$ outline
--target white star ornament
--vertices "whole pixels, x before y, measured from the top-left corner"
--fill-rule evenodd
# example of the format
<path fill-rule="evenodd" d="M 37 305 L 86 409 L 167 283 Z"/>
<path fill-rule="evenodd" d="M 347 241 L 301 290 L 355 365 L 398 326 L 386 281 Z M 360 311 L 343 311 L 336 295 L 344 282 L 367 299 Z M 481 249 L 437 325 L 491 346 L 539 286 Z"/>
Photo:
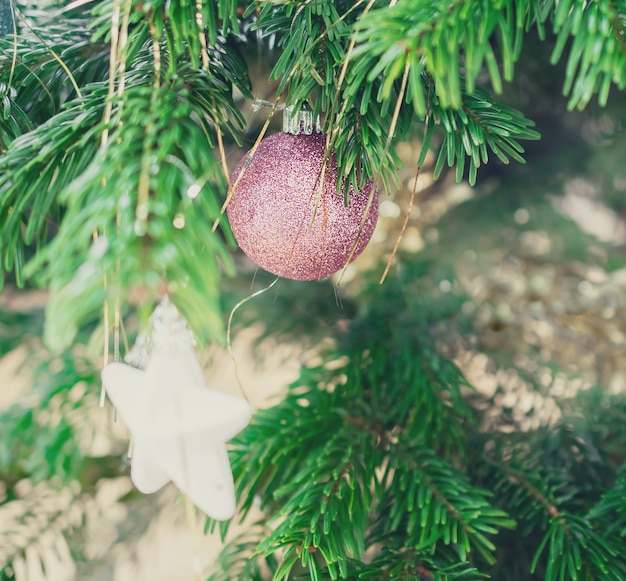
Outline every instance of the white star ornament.
<path fill-rule="evenodd" d="M 191 345 L 161 345 L 155 344 L 145 370 L 120 363 L 111 363 L 102 370 L 103 383 L 110 397 L 133 436 L 133 453 L 131 461 L 131 477 L 136 487 L 143 493 L 154 493 L 171 480 L 195 505 L 212 518 L 225 521 L 234 515 L 236 506 L 234 484 L 225 443 L 243 429 L 251 419 L 251 407 L 243 398 L 206 387 L 196 355 Z"/>

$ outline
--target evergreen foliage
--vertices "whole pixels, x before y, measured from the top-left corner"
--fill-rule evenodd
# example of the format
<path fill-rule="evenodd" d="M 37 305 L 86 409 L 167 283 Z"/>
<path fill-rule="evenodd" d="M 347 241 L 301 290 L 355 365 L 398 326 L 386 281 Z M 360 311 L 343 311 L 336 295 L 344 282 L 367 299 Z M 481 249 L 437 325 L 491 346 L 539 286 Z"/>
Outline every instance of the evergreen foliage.
<path fill-rule="evenodd" d="M 136 313 L 141 326 L 156 297 L 168 292 L 202 342 L 224 342 L 224 290 L 222 277 L 235 275 L 234 241 L 223 213 L 230 188 L 226 148 L 246 140 L 245 100 L 254 99 L 249 65 L 260 54 L 269 61 L 277 97 L 262 134 L 280 102 L 302 107 L 306 100 L 320 118 L 345 180 L 354 185 L 375 177 L 384 191 L 396 187 L 401 162 L 395 146 L 417 135 L 420 139 L 419 168 L 434 150 L 434 178 L 453 167 L 457 181 L 476 182 L 479 168 L 492 160 L 524 162 L 523 141 L 539 139 L 531 120 L 496 96 L 512 81 L 528 35 L 553 40 L 552 63 L 564 62 L 563 92 L 571 109 L 584 109 L 595 95 L 603 107 L 611 89 L 626 87 L 626 3 L 614 0 L 496 0 L 216 1 L 178 2 L 126 0 L 58 1 L 44 9 L 0 0 L 0 18 L 10 6 L 16 29 L 0 21 L 0 283 L 37 284 L 50 289 L 44 334 L 47 344 L 62 355 L 42 363 L 54 376 L 36 374 L 37 399 L 19 402 L 0 417 L 0 476 L 10 485 L 15 478 L 75 480 L 84 469 L 76 414 L 93 404 L 99 376 L 92 357 L 69 346 L 84 339 L 80 330 L 93 331 L 92 342 L 108 344 L 109 331 L 120 333 Z M 437 325 L 446 321 L 456 328 L 464 296 L 435 297 L 431 292 L 433 262 L 400 256 L 397 274 L 381 287 L 363 284 L 343 316 L 351 321 L 347 331 L 323 309 L 307 311 L 308 321 L 318 313 L 330 320 L 325 329 L 337 340 L 319 365 L 306 367 L 280 403 L 256 414 L 250 427 L 234 441 L 231 456 L 243 520 L 258 499 L 266 517 L 225 546 L 212 579 L 265 579 L 548 580 L 626 580 L 626 470 L 624 460 L 626 403 L 599 387 L 558 401 L 558 417 L 530 429 L 503 410 L 497 423 L 486 411 L 497 408 L 496 398 L 476 392 L 437 342 Z M 23 318 L 4 317 L 0 335 L 2 353 L 15 344 Z M 10 563 L 0 563 L 0 578 L 9 578 Z"/>
<path fill-rule="evenodd" d="M 29 399 L 14 404 L 0 414 L 0 471 L 6 484 L 8 475 L 12 484 L 27 475 L 37 482 L 53 479 L 67 485 L 80 472 L 83 456 L 79 442 L 84 433 L 85 427 L 80 420 L 88 411 L 91 401 L 86 387 L 97 384 L 97 371 L 90 360 L 72 350 L 53 360 L 45 359 L 37 362 L 33 367 L 35 389 L 29 395 Z M 51 366 L 57 367 L 53 377 L 49 372 Z"/>
<path fill-rule="evenodd" d="M 623 554 L 623 509 L 617 521 L 606 509 L 623 502 L 623 476 L 616 477 L 623 455 L 621 444 L 624 398 L 609 397 L 600 388 L 559 402 L 562 418 L 530 432 L 519 426 L 506 436 L 497 424 L 485 431 L 481 410 L 492 410 L 497 403 L 473 392 L 455 366 L 436 352 L 430 330 L 432 306 L 420 301 L 423 267 L 404 265 L 403 274 L 388 282 L 354 320 L 350 329 L 318 367 L 305 368 L 280 405 L 256 413 L 251 426 L 234 442 L 232 461 L 244 518 L 256 500 L 276 524 L 253 539 L 235 539 L 223 554 L 212 580 L 225 579 L 247 549 L 253 559 L 279 561 L 272 568 L 274 579 L 552 579 L 622 579 L 626 574 L 626 561 Z M 456 300 L 441 304 L 437 319 L 456 313 Z"/>
<path fill-rule="evenodd" d="M 210 149 L 223 144 L 223 132 L 231 134 L 244 122 L 232 96 L 233 88 L 250 97 L 246 67 L 237 47 L 243 40 L 235 2 L 199 3 L 199 12 L 189 4 L 137 5 L 129 0 L 123 4 L 104 2 L 91 7 L 60 9 L 53 19 L 33 20 L 22 14 L 18 39 L 7 36 L 0 40 L 1 69 L 6 76 L 2 136 L 7 150 L 0 160 L 0 194 L 2 271 L 14 271 L 19 285 L 36 274 L 53 289 L 53 308 L 49 309 L 48 333 L 61 347 L 69 345 L 79 325 L 95 317 L 105 297 L 127 303 L 129 287 L 143 295 L 161 278 L 175 285 L 170 289 L 185 315 L 201 307 L 205 324 L 193 328 L 202 339 L 216 339 L 220 334 L 218 295 L 219 273 L 228 262 L 222 237 L 200 225 L 216 222 L 224 195 L 224 176 Z M 438 171 L 446 160 L 462 178 L 466 158 L 470 159 L 470 179 L 475 180 L 477 168 L 488 159 L 488 149 L 504 160 L 521 158 L 518 140 L 538 137 L 524 117 L 493 100 L 487 93 L 474 91 L 474 78 L 470 70 L 467 96 L 449 94 L 448 79 L 438 79 L 434 63 L 382 56 L 383 67 L 372 65 L 396 37 L 385 37 L 379 42 L 358 43 L 365 26 L 376 26 L 376 18 L 405 9 L 402 4 L 377 10 L 358 2 L 350 7 L 326 1 L 298 4 L 251 3 L 247 11 L 258 31 L 283 47 L 271 75 L 279 79 L 278 94 L 297 106 L 310 98 L 316 112 L 325 112 L 324 124 L 348 182 L 359 182 L 378 174 L 386 185 L 400 162 L 390 146 L 407 135 L 415 122 L 425 123 L 424 157 L 437 126 L 443 126 L 445 136 Z M 101 266 L 78 277 L 79 267 L 94 260 L 88 236 L 73 232 L 78 222 L 102 237 L 94 251 Z M 46 251 L 24 272 L 25 246 L 47 246 L 56 265 L 46 264 Z M 198 287 L 176 285 L 182 261 L 191 281 L 200 281 L 208 297 L 203 301 Z M 183 249 L 174 223 L 184 223 L 194 242 Z M 119 250 L 141 245 L 140 263 L 131 262 Z M 59 241 L 48 246 L 50 222 L 59 223 Z M 199 248 L 205 248 L 220 259 L 209 269 Z M 80 311 L 72 307 L 76 295 L 89 297 Z M 415 31 L 405 36 L 421 43 L 423 36 Z M 99 204 L 90 204 L 89 192 L 97 192 Z M 206 156 L 196 160 L 191 152 Z M 383 21 L 381 30 L 391 30 Z"/>

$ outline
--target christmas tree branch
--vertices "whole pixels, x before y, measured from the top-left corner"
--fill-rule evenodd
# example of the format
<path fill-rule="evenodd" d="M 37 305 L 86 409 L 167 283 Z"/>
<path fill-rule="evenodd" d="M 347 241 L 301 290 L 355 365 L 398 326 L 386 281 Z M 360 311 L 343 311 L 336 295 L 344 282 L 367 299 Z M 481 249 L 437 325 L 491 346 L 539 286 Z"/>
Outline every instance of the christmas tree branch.
<path fill-rule="evenodd" d="M 428 546 L 428 552 L 436 553 L 438 543 L 454 546 L 461 560 L 465 561 L 472 550 L 477 550 L 487 562 L 493 563 L 495 547 L 485 534 L 494 535 L 499 528 L 513 528 L 515 524 L 506 513 L 491 506 L 487 501 L 488 493 L 471 486 L 464 475 L 457 472 L 444 459 L 438 458 L 428 449 L 413 447 L 400 441 L 397 446 L 391 447 L 387 472 L 389 480 L 381 504 L 386 508 L 379 513 L 382 523 L 375 524 L 369 542 L 387 542 L 385 538 L 389 531 L 402 532 L 404 546 L 423 551 Z"/>
<path fill-rule="evenodd" d="M 219 216 L 220 199 L 223 183 L 220 167 L 210 150 L 200 145 L 206 143 L 207 132 L 188 116 L 193 109 L 186 98 L 185 77 L 182 73 L 175 82 L 167 80 L 161 87 L 147 90 L 130 86 L 125 90 L 119 118 L 113 117 L 114 128 L 107 146 L 77 181 L 68 185 L 60 201 L 68 208 L 56 239 L 30 265 L 32 274 L 45 265 L 45 275 L 53 291 L 48 313 L 48 338 L 63 346 L 70 340 L 79 320 L 98 310 L 102 294 L 102 276 L 106 274 L 110 292 L 122 292 L 128 302 L 133 292 L 141 294 L 155 286 L 151 279 L 180 280 L 179 276 L 189 276 L 190 284 L 167 289 L 177 300 L 181 311 L 203 308 L 203 326 L 195 329 L 199 337 L 219 339 L 222 333 L 217 274 L 222 265 L 228 267 L 230 260 L 223 241 L 210 231 L 210 223 Z M 135 209 L 140 202 L 142 175 L 146 180 L 149 194 L 145 216 L 137 216 Z M 77 313 L 73 298 L 79 295 L 94 297 L 94 303 L 84 303 L 84 311 Z M 206 91 L 222 89 L 213 77 L 206 77 Z M 142 172 L 147 147 L 150 153 L 150 173 Z M 89 240 L 93 231 L 104 233 L 93 245 Z M 67 264 L 76 264 L 75 268 L 66 270 Z M 177 235 L 184 228 L 187 236 Z M 153 96 L 153 90 L 159 95 L 156 102 Z M 93 204 L 97 200 L 98 209 L 95 213 Z M 89 258 L 85 264 L 85 251 Z"/>
<path fill-rule="evenodd" d="M 529 1 L 517 2 L 504 8 L 500 3 L 489 1 L 468 3 L 463 1 L 447 2 L 425 2 L 421 0 L 406 0 L 391 7 L 382 7 L 363 17 L 357 37 L 358 43 L 354 56 L 360 56 L 357 77 L 366 76 L 370 81 L 382 74 L 384 81 L 379 94 L 380 99 L 388 98 L 391 86 L 408 62 L 414 79 L 410 86 L 410 95 L 417 115 L 423 118 L 426 113 L 426 101 L 423 84 L 418 81 L 424 72 L 434 79 L 437 97 L 443 108 L 459 109 L 462 103 L 461 78 L 465 81 L 464 91 L 472 95 L 478 76 L 487 68 L 493 87 L 498 94 L 502 89 L 502 82 L 491 40 L 497 38 L 505 81 L 512 81 L 514 64 L 519 56 L 525 21 L 533 19 L 534 3 Z"/>
<path fill-rule="evenodd" d="M 565 418 L 559 425 L 549 427 L 532 434 L 511 436 L 509 444 L 501 444 L 501 459 L 495 460 L 492 453 L 483 455 L 480 462 L 496 470 L 487 479 L 492 485 L 501 503 L 510 508 L 511 515 L 517 520 L 519 533 L 530 539 L 543 539 L 534 551 L 533 570 L 544 570 L 548 580 L 572 576 L 577 579 L 614 578 L 619 578 L 623 573 L 625 563 L 616 553 L 619 542 L 606 528 L 593 526 L 593 517 L 579 519 L 571 516 L 586 510 L 587 503 L 605 489 L 612 473 L 599 456 L 600 444 L 596 439 L 604 434 L 586 434 L 584 426 L 573 427 Z M 486 482 L 484 475 L 479 482 Z"/>
<path fill-rule="evenodd" d="M 84 99 L 75 101 L 51 120 L 20 136 L 12 142 L 7 152 L 0 159 L 0 216 L 3 226 L 0 236 L 0 248 L 3 260 L 0 269 L 0 283 L 3 279 L 4 270 L 15 270 L 18 283 L 23 282 L 24 246 L 45 240 L 50 218 L 54 216 L 58 207 L 57 201 L 67 184 L 85 169 L 95 154 L 99 134 L 96 128 L 102 115 L 102 97 L 98 94 L 99 87 L 93 86 Z"/>
<path fill-rule="evenodd" d="M 33 390 L 28 396 L 0 413 L 0 474 L 18 474 L 29 478 L 35 483 L 55 478 L 58 484 L 66 485 L 78 479 L 86 464 L 80 441 L 82 437 L 89 436 L 88 427 L 84 419 L 96 402 L 95 394 L 86 387 L 96 385 L 98 373 L 89 359 L 78 350 L 72 350 L 56 356 L 41 351 L 33 353 L 28 360 L 33 374 Z M 49 368 L 55 366 L 56 374 L 49 374 Z"/>
<path fill-rule="evenodd" d="M 285 547 L 275 578 L 287 578 L 291 568 L 298 560 L 311 571 L 318 569 L 320 562 L 332 578 L 345 577 L 347 570 L 347 559 L 360 557 L 365 550 L 364 541 L 369 511 L 372 501 L 369 472 L 365 459 L 369 450 L 361 448 L 359 444 L 353 444 L 352 428 L 337 430 L 320 451 L 322 460 L 319 470 L 303 469 L 286 485 L 276 491 L 275 497 L 283 506 L 277 516 L 281 521 L 256 550 L 265 557 Z"/>
<path fill-rule="evenodd" d="M 552 518 L 547 534 L 542 541 L 531 567 L 531 573 L 535 571 L 539 559 L 545 549 L 549 544 L 549 555 L 547 560 L 546 573 L 546 581 L 556 581 L 561 579 L 570 578 L 582 581 L 594 581 L 600 579 L 619 579 L 626 575 L 626 561 L 620 546 L 612 543 L 598 534 L 585 519 L 568 513 L 562 513 Z"/>
<path fill-rule="evenodd" d="M 519 139 L 532 140 L 539 139 L 539 134 L 532 129 L 534 123 L 515 110 L 496 102 L 485 92 L 476 88 L 472 95 L 463 94 L 463 106 L 457 110 L 438 107 L 436 96 L 432 96 L 433 123 L 442 125 L 445 131 L 434 170 L 435 179 L 440 175 L 445 163 L 451 167 L 456 166 L 456 179 L 460 182 L 463 178 L 466 158 L 469 162 L 469 181 L 472 185 L 476 182 L 477 171 L 480 166 L 488 162 L 488 148 L 504 163 L 508 164 L 511 158 L 521 163 L 525 163 L 521 154 L 525 151 L 519 143 Z"/>
<path fill-rule="evenodd" d="M 438 581 L 477 581 L 489 578 L 486 574 L 480 573 L 471 563 L 456 563 L 452 565 L 442 563 L 439 559 L 421 554 L 412 550 L 396 550 L 385 547 L 381 550 L 382 555 L 376 558 L 371 564 L 356 566 L 352 576 L 346 577 L 351 581 L 367 580 L 372 581 L 386 581 L 390 579 Z"/>
<path fill-rule="evenodd" d="M 626 504 L 623 499 L 626 498 L 626 463 L 620 469 L 614 486 L 603 495 L 600 501 L 596 506 L 592 508 L 588 515 L 588 519 L 607 535 L 613 536 L 618 540 L 622 540 L 626 535 Z"/>
<path fill-rule="evenodd" d="M 221 132 L 218 122 L 234 137 L 244 121 L 231 96 L 232 78 L 244 95 L 250 95 L 243 61 L 220 45 L 229 42 L 222 37 L 206 51 L 207 71 L 195 70 L 166 51 L 139 48 L 132 42 L 123 48 L 126 61 L 118 81 L 119 91 L 112 97 L 105 81 L 83 88 L 84 97 L 66 103 L 64 110 L 12 143 L 0 162 L 4 170 L 0 179 L 0 216 L 5 216 L 0 247 L 4 268 L 16 271 L 18 283 L 22 283 L 25 245 L 47 242 L 47 226 L 51 216 L 66 206 L 57 240 L 40 252 L 25 274 L 39 276 L 53 288 L 47 336 L 59 349 L 69 344 L 79 325 L 92 318 L 99 309 L 107 291 L 128 297 L 142 286 L 140 274 L 176 279 L 175 272 L 197 273 L 191 285 L 170 289 L 184 313 L 196 309 L 198 301 L 205 305 L 208 324 L 196 329 L 200 338 L 223 336 L 217 289 L 219 271 L 230 264 L 221 237 L 204 229 L 204 220 L 216 220 L 223 182 L 210 149 Z M 128 206 L 120 192 L 134 199 L 147 219 L 157 203 L 162 226 L 158 233 L 135 229 L 136 219 L 120 208 Z M 158 79 L 154 67 L 158 60 L 167 68 L 151 97 L 152 107 L 145 109 L 141 90 L 146 78 Z M 126 243 L 142 248 L 143 259 L 135 264 L 114 254 Z M 174 235 L 183 228 L 203 239 L 192 251 L 189 238 Z M 216 250 L 209 253 L 211 268 L 198 252 L 210 246 Z M 178 248 L 175 255 L 163 261 L 162 248 Z M 169 45 L 178 43 L 174 29 L 166 27 Z M 90 251 L 92 232 L 106 233 Z M 86 267 L 76 276 L 88 253 L 94 270 Z M 163 192 L 162 199 L 150 201 L 150 192 Z M 89 297 L 75 310 L 76 296 Z M 99 200 L 97 212 L 89 205 L 95 196 Z M 111 136 L 98 151 L 101 135 Z M 83 227 L 77 231 L 71 221 L 76 218 Z M 155 179 L 168 185 L 155 189 Z M 165 192 L 179 192 L 180 198 L 168 196 Z M 174 245 L 163 238 L 168 231 Z M 164 214 L 163 202 L 168 205 L 170 214 Z M 104 275 L 109 288 L 101 287 Z M 37 172 L 37 181 L 31 180 L 33 170 Z M 110 113 L 101 121 L 105 107 Z M 60 260 L 48 263 L 51 255 Z M 172 122 L 183 118 L 180 126 Z"/>
<path fill-rule="evenodd" d="M 32 129 L 32 124 L 28 116 L 25 112 L 15 101 L 18 92 L 12 87 L 4 83 L 0 83 L 0 97 L 1 101 L 0 120 L 0 155 L 4 154 L 9 144 L 16 138 L 23 133 Z"/>
<path fill-rule="evenodd" d="M 315 578 L 348 578 L 369 548 L 389 545 L 389 531 L 395 531 L 398 551 L 414 549 L 427 561 L 437 543 L 438 570 L 459 565 L 473 551 L 491 563 L 495 547 L 487 536 L 514 525 L 504 512 L 488 504 L 486 491 L 470 486 L 468 478 L 435 453 L 434 449 L 453 456 L 462 448 L 465 426 L 472 424 L 470 409 L 466 409 L 459 388 L 465 383 L 458 370 L 429 350 L 425 329 L 420 324 L 398 326 L 374 309 L 354 324 L 348 340 L 331 358 L 347 358 L 343 365 L 306 369 L 281 403 L 256 415 L 250 427 L 235 441 L 232 464 L 243 516 L 251 509 L 253 497 L 261 497 L 261 507 L 276 515 L 278 525 L 258 547 L 255 554 L 267 556 L 280 550 L 280 564 L 275 571 L 275 579 L 285 579 L 299 562 Z M 384 325 L 386 341 L 371 326 Z M 377 305 L 389 309 L 387 298 Z M 383 357 L 390 349 L 394 352 L 394 358 Z M 391 295 L 398 289 L 390 282 Z M 415 449 L 411 442 L 422 443 Z"/>
<path fill-rule="evenodd" d="M 606 105 L 610 88 L 613 83 L 620 89 L 626 88 L 626 42 L 623 37 L 626 27 L 626 19 L 623 3 L 612 0 L 599 0 L 595 2 L 583 3 L 572 0 L 568 0 L 557 3 L 554 9 L 553 24 L 558 39 L 551 58 L 553 64 L 563 56 L 565 47 L 568 41 L 572 41 L 567 58 L 566 76 L 563 92 L 569 96 L 568 109 L 583 109 L 596 93 L 601 106 Z"/>
<path fill-rule="evenodd" d="M 18 102 L 28 113 L 32 122 L 42 122 L 58 111 L 63 102 L 78 97 L 76 89 L 105 77 L 108 46 L 94 42 L 87 30 L 90 21 L 81 12 L 69 12 L 66 19 L 62 19 L 39 23 L 27 21 L 30 34 L 22 33 L 15 37 L 0 38 L 0 74 L 9 72 L 11 85 L 18 89 L 17 94 Z M 65 89 L 69 78 L 73 79 L 72 90 Z"/>
<path fill-rule="evenodd" d="M 246 530 L 228 542 L 224 547 L 212 568 L 207 581 L 218 581 L 231 577 L 253 581 L 266 581 L 266 570 L 275 571 L 278 567 L 278 560 L 274 554 L 263 557 L 258 555 L 252 556 L 255 549 L 264 538 L 272 531 L 262 521 L 252 525 Z"/>

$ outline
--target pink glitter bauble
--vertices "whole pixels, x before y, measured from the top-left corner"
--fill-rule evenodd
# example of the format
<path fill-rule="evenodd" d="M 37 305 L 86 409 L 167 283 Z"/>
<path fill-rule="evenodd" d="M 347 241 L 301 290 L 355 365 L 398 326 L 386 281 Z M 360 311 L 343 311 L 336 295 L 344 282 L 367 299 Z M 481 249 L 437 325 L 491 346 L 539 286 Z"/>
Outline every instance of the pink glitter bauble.
<path fill-rule="evenodd" d="M 358 196 L 351 187 L 346 208 L 343 195 L 339 195 L 336 188 L 337 170 L 336 157 L 332 155 L 326 165 L 321 193 L 320 184 L 326 141 L 325 134 L 301 134 L 277 133 L 262 140 L 247 166 L 248 154 L 243 158 L 232 175 L 231 182 L 236 185 L 233 197 L 227 208 L 227 215 L 234 235 L 244 253 L 254 262 L 266 270 L 282 277 L 300 280 L 311 280 L 324 278 L 342 269 L 349 260 L 357 257 L 369 242 L 377 222 L 378 206 L 377 192 L 372 193 L 373 182 L 369 179 Z M 371 194 L 373 198 L 362 231 L 361 225 Z M 356 241 L 354 255 L 350 256 Z"/>

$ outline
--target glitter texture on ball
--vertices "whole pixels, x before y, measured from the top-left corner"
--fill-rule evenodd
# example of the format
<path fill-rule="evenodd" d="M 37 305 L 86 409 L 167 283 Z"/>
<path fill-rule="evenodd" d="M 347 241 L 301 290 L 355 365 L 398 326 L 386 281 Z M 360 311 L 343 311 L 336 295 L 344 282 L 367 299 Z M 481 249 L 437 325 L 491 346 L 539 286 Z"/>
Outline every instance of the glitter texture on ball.
<path fill-rule="evenodd" d="M 269 272 L 282 277 L 299 280 L 322 279 L 344 268 L 349 259 L 354 260 L 369 242 L 377 222 L 378 206 L 377 191 L 372 192 L 373 183 L 369 179 L 357 196 L 351 187 L 347 207 L 336 189 L 337 166 L 334 154 L 327 162 L 320 193 L 320 185 L 326 140 L 325 134 L 303 134 L 277 133 L 262 140 L 246 167 L 249 153 L 240 161 L 231 178 L 231 183 L 236 184 L 234 195 L 227 208 L 227 214 L 234 235 L 244 253 L 255 263 Z M 372 198 L 367 218 L 360 229 L 371 196 Z M 354 254 L 350 255 L 356 242 Z"/>

